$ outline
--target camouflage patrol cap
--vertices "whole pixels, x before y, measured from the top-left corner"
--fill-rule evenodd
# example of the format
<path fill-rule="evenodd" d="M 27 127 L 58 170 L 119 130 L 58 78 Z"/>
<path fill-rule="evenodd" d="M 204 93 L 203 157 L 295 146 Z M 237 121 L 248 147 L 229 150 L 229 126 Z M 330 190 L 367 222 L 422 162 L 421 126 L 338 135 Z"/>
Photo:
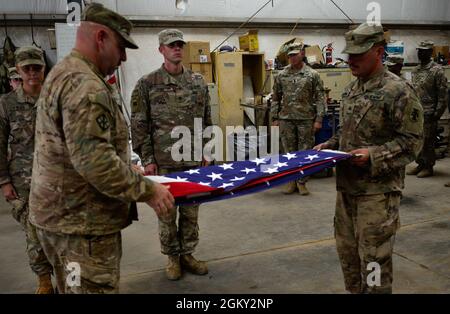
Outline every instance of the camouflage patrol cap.
<path fill-rule="evenodd" d="M 22 47 L 15 51 L 15 61 L 16 65 L 21 67 L 24 66 L 33 64 L 34 65 L 45 65 L 44 55 L 42 50 L 36 47 L 32 46 L 24 46 L 26 47 Z"/>
<path fill-rule="evenodd" d="M 418 49 L 433 49 L 434 43 L 433 41 L 428 40 L 420 42 L 419 47 L 416 48 Z"/>
<path fill-rule="evenodd" d="M 287 49 L 287 55 L 292 55 L 300 53 L 304 47 L 304 44 L 302 43 L 293 43 L 289 45 Z"/>
<path fill-rule="evenodd" d="M 385 62 L 383 63 L 388 66 L 393 66 L 397 64 L 402 65 L 403 65 L 404 59 L 403 57 L 399 56 L 392 55 L 387 57 Z"/>
<path fill-rule="evenodd" d="M 81 21 L 88 21 L 100 24 L 106 26 L 117 33 L 124 41 L 126 47 L 133 49 L 138 49 L 138 47 L 133 39 L 131 38 L 130 33 L 132 29 L 132 23 L 127 19 L 121 15 L 113 11 L 106 8 L 100 3 L 92 3 L 87 5 L 83 12 L 81 16 Z"/>
<path fill-rule="evenodd" d="M 177 29 L 165 29 L 158 34 L 159 42 L 159 44 L 167 45 L 177 41 L 185 42 L 183 38 L 183 33 Z"/>
<path fill-rule="evenodd" d="M 12 67 L 8 68 L 8 73 L 9 79 L 16 79 L 21 78 L 17 71 L 16 67 Z"/>
<path fill-rule="evenodd" d="M 380 25 L 373 25 L 366 23 L 361 23 L 356 29 L 349 31 L 345 34 L 346 45 L 342 53 L 353 54 L 361 54 L 366 52 L 374 46 L 375 44 L 380 43 L 385 41 L 383 27 Z"/>

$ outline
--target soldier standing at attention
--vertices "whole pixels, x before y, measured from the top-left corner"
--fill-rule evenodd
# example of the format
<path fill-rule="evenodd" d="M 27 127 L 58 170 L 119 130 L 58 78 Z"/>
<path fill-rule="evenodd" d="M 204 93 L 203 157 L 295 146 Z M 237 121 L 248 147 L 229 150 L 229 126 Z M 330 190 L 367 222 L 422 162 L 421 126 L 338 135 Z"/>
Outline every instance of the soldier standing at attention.
<path fill-rule="evenodd" d="M 304 45 L 300 43 L 293 43 L 288 48 L 287 54 L 289 59 L 289 65 L 281 71 L 275 79 L 272 97 L 272 105 L 271 110 L 273 125 L 279 125 L 282 144 L 285 153 L 294 151 L 311 149 L 314 145 L 314 133 L 321 129 L 322 125 L 322 120 L 326 110 L 326 101 L 324 91 L 323 83 L 318 73 L 303 62 L 305 54 Z M 289 182 L 286 187 L 285 194 L 291 194 L 298 190 L 301 195 L 308 195 L 309 191 L 306 187 L 307 177 L 297 181 Z"/>
<path fill-rule="evenodd" d="M 433 176 L 433 168 L 436 160 L 435 151 L 435 147 L 438 123 L 448 104 L 447 80 L 443 68 L 431 59 L 434 42 L 428 41 L 423 41 L 418 48 L 418 56 L 420 64 L 413 73 L 412 79 L 412 83 L 418 95 L 424 110 L 424 140 L 423 147 L 416 161 L 418 166 L 408 171 L 407 175 L 415 175 L 420 178 Z"/>
<path fill-rule="evenodd" d="M 112 88 L 105 80 L 126 58 L 125 48 L 138 48 L 130 36 L 132 25 L 126 18 L 94 2 L 85 8 L 81 16 L 81 23 L 77 31 L 75 47 L 72 52 L 53 68 L 47 77 L 37 104 L 36 133 L 36 145 L 30 199 L 30 221 L 36 226 L 37 234 L 46 254 L 54 269 L 59 293 L 117 293 L 119 289 L 120 263 L 122 253 L 121 230 L 137 218 L 136 201 L 145 202 L 159 215 L 164 215 L 173 204 L 173 198 L 167 188 L 146 178 L 131 168 L 131 155 L 128 130 L 122 107 L 116 102 Z"/>
<path fill-rule="evenodd" d="M 405 166 L 415 158 L 421 148 L 423 131 L 423 111 L 419 99 L 408 83 L 386 70 L 381 62 L 384 51 L 384 35 L 382 26 L 363 24 L 345 34 L 346 46 L 343 52 L 349 54 L 348 62 L 353 75 L 358 77 L 344 89 L 340 110 L 340 131 L 328 141 L 315 147 L 315 149 L 339 149 L 354 155 L 352 159 L 338 163 L 336 171 L 337 190 L 336 211 L 334 220 L 337 249 L 344 276 L 346 290 L 352 293 L 391 293 L 393 276 L 392 269 L 392 256 L 395 234 L 400 225 L 399 210 L 401 191 L 404 187 L 403 173 Z M 368 276 L 376 269 L 380 270 L 379 280 Z"/>
<path fill-rule="evenodd" d="M 42 50 L 35 47 L 23 47 L 15 51 L 17 76 L 23 80 L 14 90 L 0 98 L 0 183 L 3 195 L 12 206 L 13 217 L 20 223 L 25 232 L 29 262 L 32 270 L 38 277 L 37 294 L 49 294 L 54 293 L 51 280 L 52 266 L 46 257 L 37 237 L 35 227 L 29 223 L 29 205 L 28 201 L 30 189 L 34 147 L 34 139 L 36 112 L 35 103 L 39 96 L 44 80 L 45 63 Z M 11 69 L 9 75 L 15 75 Z"/>
<path fill-rule="evenodd" d="M 404 59 L 403 57 L 399 56 L 388 56 L 384 64 L 387 66 L 388 70 L 396 75 L 401 78 L 402 78 L 401 73 L 403 67 Z"/>
<path fill-rule="evenodd" d="M 171 138 L 171 131 L 177 126 L 187 126 L 193 134 L 194 128 L 194 118 L 200 118 L 204 127 L 211 125 L 211 121 L 208 88 L 202 76 L 189 70 L 182 65 L 182 61 L 185 42 L 181 31 L 174 29 L 167 29 L 159 32 L 159 52 L 164 56 L 164 62 L 160 68 L 141 78 L 137 83 L 132 95 L 131 103 L 132 113 L 132 133 L 133 149 L 140 157 L 146 173 L 151 175 L 162 174 L 178 171 L 186 171 L 207 164 L 206 161 L 174 161 L 171 154 L 171 148 L 176 140 Z M 204 275 L 209 272 L 205 262 L 196 260 L 192 255 L 199 241 L 198 227 L 198 219 L 199 205 L 193 205 L 187 206 L 183 205 L 178 208 L 179 213 L 178 228 L 176 223 L 177 213 L 177 208 L 173 206 L 168 217 L 159 217 L 159 234 L 162 254 L 168 255 L 168 263 L 166 269 L 166 275 L 169 280 L 178 280 L 182 274 L 182 269 L 198 275 Z"/>

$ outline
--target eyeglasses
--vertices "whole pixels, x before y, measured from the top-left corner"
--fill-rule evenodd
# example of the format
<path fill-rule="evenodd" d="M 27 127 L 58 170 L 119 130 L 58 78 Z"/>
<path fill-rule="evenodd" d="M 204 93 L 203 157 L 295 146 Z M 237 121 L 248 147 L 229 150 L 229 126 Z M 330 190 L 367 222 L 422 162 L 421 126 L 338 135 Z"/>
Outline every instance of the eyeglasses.
<path fill-rule="evenodd" d="M 172 43 L 171 43 L 167 45 L 169 48 L 174 49 L 172 48 L 177 47 L 181 49 L 183 48 L 185 44 L 183 44 L 185 43 L 181 41 L 177 41 Z"/>
<path fill-rule="evenodd" d="M 22 71 L 26 72 L 30 72 L 32 71 L 37 72 L 41 72 L 44 66 L 36 64 L 31 64 L 29 65 L 25 65 L 20 67 Z"/>

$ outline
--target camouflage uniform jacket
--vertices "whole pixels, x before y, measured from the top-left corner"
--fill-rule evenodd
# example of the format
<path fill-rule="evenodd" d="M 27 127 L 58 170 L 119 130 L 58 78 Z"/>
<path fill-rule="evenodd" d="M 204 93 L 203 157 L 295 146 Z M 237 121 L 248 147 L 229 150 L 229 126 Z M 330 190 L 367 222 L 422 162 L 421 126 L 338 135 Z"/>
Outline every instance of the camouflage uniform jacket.
<path fill-rule="evenodd" d="M 424 116 L 438 121 L 446 109 L 448 100 L 447 81 L 443 68 L 435 62 L 431 61 L 426 66 L 418 66 L 413 73 L 412 82 L 416 90 L 424 110 Z"/>
<path fill-rule="evenodd" d="M 378 194 L 401 190 L 404 186 L 402 173 L 406 164 L 414 160 L 422 147 L 423 139 L 423 109 L 416 94 L 409 84 L 390 72 L 384 70 L 365 82 L 358 79 L 350 83 L 343 92 L 340 110 L 340 131 L 327 142 L 333 148 L 348 152 L 360 148 L 369 148 L 370 161 L 367 167 L 360 167 L 353 165 L 348 161 L 343 161 L 337 165 L 337 190 L 354 195 L 363 195 Z"/>
<path fill-rule="evenodd" d="M 134 212 L 130 211 L 130 202 L 147 200 L 153 195 L 153 183 L 131 169 L 131 156 L 127 126 L 121 106 L 114 99 L 111 86 L 106 82 L 96 66 L 75 50 L 52 69 L 45 82 L 37 106 L 36 129 L 35 140 L 36 145 L 30 199 L 30 221 L 38 227 L 53 232 L 69 234 L 102 235 L 116 232 L 130 224 Z"/>
<path fill-rule="evenodd" d="M 324 91 L 323 83 L 317 71 L 305 64 L 300 70 L 292 69 L 291 64 L 284 68 L 276 77 L 274 82 L 272 98 L 271 112 L 274 119 L 312 120 L 321 122 L 326 110 L 326 101 Z"/>
<path fill-rule="evenodd" d="M 12 183 L 21 197 L 28 199 L 30 187 L 34 145 L 34 136 L 36 112 L 35 104 L 36 99 L 25 94 L 21 85 L 15 90 L 5 95 L 0 98 L 0 185 L 8 183 Z M 9 145 L 11 155 L 8 159 L 8 147 Z"/>
<path fill-rule="evenodd" d="M 193 152 L 193 142 L 194 118 L 201 118 L 203 127 L 211 126 L 210 99 L 207 86 L 201 74 L 195 73 L 185 68 L 177 79 L 172 76 L 165 70 L 164 66 L 141 78 L 137 83 L 131 97 L 132 121 L 132 134 L 133 150 L 141 157 L 143 166 L 154 163 L 163 168 L 177 168 L 199 166 L 201 160 L 195 160 L 193 154 L 191 154 L 191 161 L 174 161 L 171 155 L 172 146 L 178 139 L 171 139 L 171 132 L 177 126 L 186 126 L 191 131 L 192 141 L 191 153 Z M 201 144 L 203 139 L 197 139 Z"/>

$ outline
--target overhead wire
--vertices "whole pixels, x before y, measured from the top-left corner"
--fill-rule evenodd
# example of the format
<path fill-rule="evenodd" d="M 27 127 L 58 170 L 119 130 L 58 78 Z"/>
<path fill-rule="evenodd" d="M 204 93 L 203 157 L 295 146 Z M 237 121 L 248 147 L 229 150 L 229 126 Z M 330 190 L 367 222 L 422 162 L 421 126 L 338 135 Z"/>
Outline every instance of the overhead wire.
<path fill-rule="evenodd" d="M 354 22 L 343 10 L 342 8 L 341 10 L 341 6 L 340 8 L 333 0 L 329 0 L 345 15 L 345 16 L 353 25 L 354 23 Z"/>
<path fill-rule="evenodd" d="M 215 51 L 232 36 L 237 33 L 240 29 L 250 22 L 258 13 L 270 3 L 272 3 L 272 8 L 273 6 L 273 0 L 269 0 L 262 6 L 251 16 L 236 29 L 228 36 L 218 45 L 211 51 L 213 52 Z"/>

